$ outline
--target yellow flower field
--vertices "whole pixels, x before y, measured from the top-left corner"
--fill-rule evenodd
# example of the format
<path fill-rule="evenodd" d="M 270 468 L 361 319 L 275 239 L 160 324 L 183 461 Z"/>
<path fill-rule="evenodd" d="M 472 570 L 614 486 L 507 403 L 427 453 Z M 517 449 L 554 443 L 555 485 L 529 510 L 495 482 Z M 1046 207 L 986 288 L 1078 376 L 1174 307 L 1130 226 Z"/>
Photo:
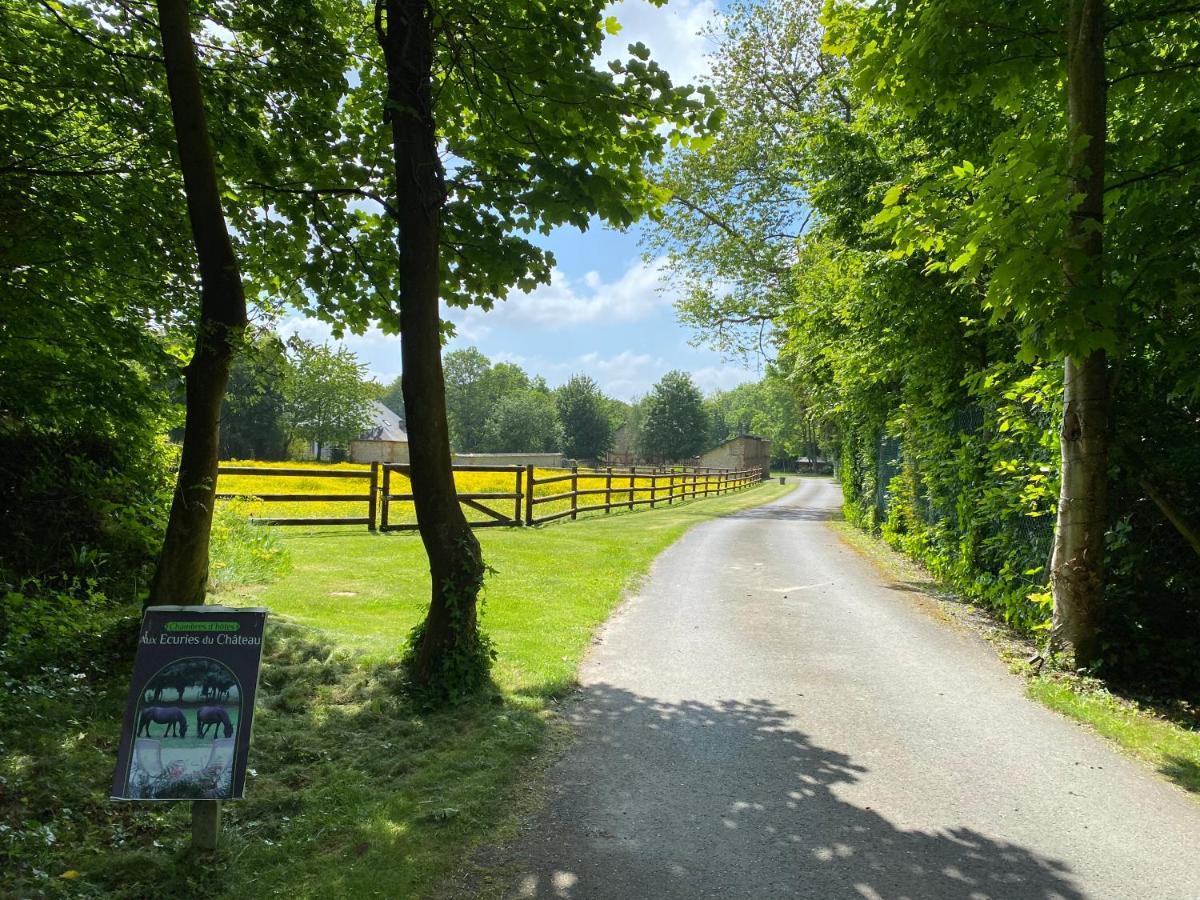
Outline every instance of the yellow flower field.
<path fill-rule="evenodd" d="M 248 460 L 223 461 L 222 467 L 312 469 L 315 475 L 310 478 L 299 476 L 222 474 L 217 489 L 222 494 L 259 498 L 274 495 L 358 495 L 362 499 L 307 502 L 266 500 L 238 501 L 253 518 L 336 518 L 367 517 L 370 465 L 349 463 L 283 462 L 272 463 Z M 672 490 L 669 478 L 659 476 L 656 488 L 653 478 L 614 471 L 609 485 L 606 473 L 589 470 L 578 475 L 578 490 L 602 492 L 578 497 L 579 513 L 605 505 L 608 489 L 613 503 L 623 503 L 654 498 L 665 505 Z M 503 495 L 516 493 L 516 473 L 456 471 L 455 480 L 459 494 Z M 389 502 L 388 521 L 392 525 L 416 522 L 412 502 Z M 479 498 L 475 500 L 511 518 L 516 511 L 516 501 L 513 497 Z M 570 493 L 572 485 L 569 478 L 551 483 L 535 485 L 534 498 Z M 538 518 L 571 509 L 569 497 L 536 504 L 534 516 Z M 390 473 L 388 491 L 392 495 L 411 493 L 408 478 L 397 472 Z M 674 502 L 678 502 L 692 490 L 693 475 L 675 475 Z M 535 480 L 571 475 L 568 469 L 535 469 Z M 487 515 L 464 504 L 464 510 L 469 520 L 489 520 Z M 360 472 L 364 477 L 319 477 L 318 472 Z M 706 476 L 698 476 L 697 495 L 703 496 Z M 710 484 L 714 495 L 718 483 L 714 475 Z"/>

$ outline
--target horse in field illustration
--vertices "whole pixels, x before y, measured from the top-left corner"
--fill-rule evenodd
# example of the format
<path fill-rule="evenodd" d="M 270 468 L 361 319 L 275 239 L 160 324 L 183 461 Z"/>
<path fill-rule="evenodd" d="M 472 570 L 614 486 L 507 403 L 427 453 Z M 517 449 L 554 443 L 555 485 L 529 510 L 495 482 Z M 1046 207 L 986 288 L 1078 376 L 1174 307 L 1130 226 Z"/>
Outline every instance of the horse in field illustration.
<path fill-rule="evenodd" d="M 152 706 L 143 709 L 139 721 L 137 735 L 139 736 L 144 732 L 146 737 L 150 737 L 150 724 L 165 724 L 166 728 L 162 735 L 163 738 L 174 735 L 180 738 L 186 737 L 188 725 L 184 712 L 179 707 L 166 707 Z"/>
<path fill-rule="evenodd" d="M 198 734 L 202 739 L 210 726 L 212 727 L 212 736 L 215 740 L 218 735 L 218 727 L 223 726 L 225 739 L 233 736 L 234 729 L 229 716 L 225 708 L 218 706 L 203 706 L 198 709 L 197 714 Z"/>

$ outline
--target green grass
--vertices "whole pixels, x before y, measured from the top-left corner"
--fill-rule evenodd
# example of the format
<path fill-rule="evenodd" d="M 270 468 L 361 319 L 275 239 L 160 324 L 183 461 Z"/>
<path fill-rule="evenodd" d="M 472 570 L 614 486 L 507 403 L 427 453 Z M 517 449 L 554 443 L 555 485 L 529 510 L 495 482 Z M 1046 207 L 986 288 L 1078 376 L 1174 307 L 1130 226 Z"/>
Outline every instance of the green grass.
<path fill-rule="evenodd" d="M 1051 678 L 1037 678 L 1029 680 L 1028 694 L 1054 710 L 1087 725 L 1101 735 L 1116 742 L 1124 751 L 1154 767 L 1158 772 L 1188 791 L 1200 794 L 1200 730 L 1185 728 L 1131 702 L 1113 695 L 1095 686 L 1086 686 L 1070 680 L 1058 680 Z"/>
<path fill-rule="evenodd" d="M 113 804 L 106 799 L 137 621 L 100 635 L 77 666 L 32 674 L 0 697 L 0 864 L 0 895 L 64 897 L 423 897 L 480 842 L 511 834 L 520 812 L 537 802 L 538 773 L 563 730 L 551 711 L 571 684 L 593 633 L 655 556 L 694 523 L 778 497 L 792 488 L 773 483 L 711 500 L 528 529 L 490 529 L 479 532 L 487 560 L 498 572 L 487 581 L 483 623 L 497 647 L 494 696 L 444 712 L 430 713 L 413 706 L 399 690 L 394 664 L 427 602 L 428 576 L 419 538 L 412 534 L 375 535 L 353 529 L 284 532 L 280 539 L 293 565 L 278 581 L 216 595 L 215 602 L 267 605 L 273 612 L 255 720 L 246 801 L 227 804 L 222 848 L 213 860 L 196 860 L 187 850 L 187 804 Z"/>

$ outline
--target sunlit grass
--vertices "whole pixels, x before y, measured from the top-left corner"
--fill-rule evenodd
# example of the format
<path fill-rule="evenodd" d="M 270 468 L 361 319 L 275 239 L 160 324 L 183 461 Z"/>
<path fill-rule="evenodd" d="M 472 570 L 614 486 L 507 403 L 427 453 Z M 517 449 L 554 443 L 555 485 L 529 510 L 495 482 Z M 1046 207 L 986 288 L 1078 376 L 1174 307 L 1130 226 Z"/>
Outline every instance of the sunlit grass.
<path fill-rule="evenodd" d="M 1028 693 L 1047 706 L 1086 724 L 1100 734 L 1116 742 L 1124 751 L 1149 763 L 1158 771 L 1188 791 L 1200 794 L 1200 731 L 1189 730 L 1104 691 L 1050 678 L 1040 678 L 1029 681 Z"/>

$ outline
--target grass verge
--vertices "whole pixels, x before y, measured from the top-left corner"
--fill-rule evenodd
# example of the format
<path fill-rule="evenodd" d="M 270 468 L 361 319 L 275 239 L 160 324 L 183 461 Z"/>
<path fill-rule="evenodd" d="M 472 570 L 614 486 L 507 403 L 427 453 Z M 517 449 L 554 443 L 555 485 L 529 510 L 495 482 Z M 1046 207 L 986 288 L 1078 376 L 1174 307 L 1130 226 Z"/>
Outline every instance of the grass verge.
<path fill-rule="evenodd" d="M 1027 696 L 1080 723 L 1115 743 L 1122 751 L 1154 768 L 1158 773 L 1190 793 L 1200 795 L 1200 710 L 1175 704 L 1169 708 L 1111 692 L 1102 681 L 1047 667 L 1039 673 L 1025 661 L 1036 651 L 1036 645 L 981 608 L 974 606 L 944 590 L 921 565 L 845 521 L 833 523 L 845 541 L 875 563 L 887 577 L 922 591 L 932 599 L 940 616 L 972 628 L 988 639 L 1014 672 L 1025 677 Z"/>
<path fill-rule="evenodd" d="M 117 804 L 106 800 L 137 626 L 135 610 L 92 637 L 75 665 L 52 667 L 5 682 L 0 717 L 0 897 L 422 897 L 481 840 L 502 840 L 537 799 L 537 777 L 547 748 L 564 735 L 552 712 L 560 696 L 568 689 L 595 630 L 653 558 L 696 522 L 773 499 L 791 489 L 774 483 L 723 497 L 645 512 L 619 513 L 534 529 L 490 529 L 479 532 L 486 558 L 498 572 L 486 583 L 483 622 L 498 648 L 494 696 L 434 715 L 413 707 L 398 692 L 393 665 L 428 599 L 428 575 L 419 538 L 411 534 L 375 535 L 355 530 L 293 531 L 279 537 L 292 568 L 268 585 L 241 585 L 217 596 L 215 601 L 266 605 L 272 610 L 245 802 L 227 804 L 222 848 L 213 859 L 195 858 L 187 848 L 187 804 Z"/>

